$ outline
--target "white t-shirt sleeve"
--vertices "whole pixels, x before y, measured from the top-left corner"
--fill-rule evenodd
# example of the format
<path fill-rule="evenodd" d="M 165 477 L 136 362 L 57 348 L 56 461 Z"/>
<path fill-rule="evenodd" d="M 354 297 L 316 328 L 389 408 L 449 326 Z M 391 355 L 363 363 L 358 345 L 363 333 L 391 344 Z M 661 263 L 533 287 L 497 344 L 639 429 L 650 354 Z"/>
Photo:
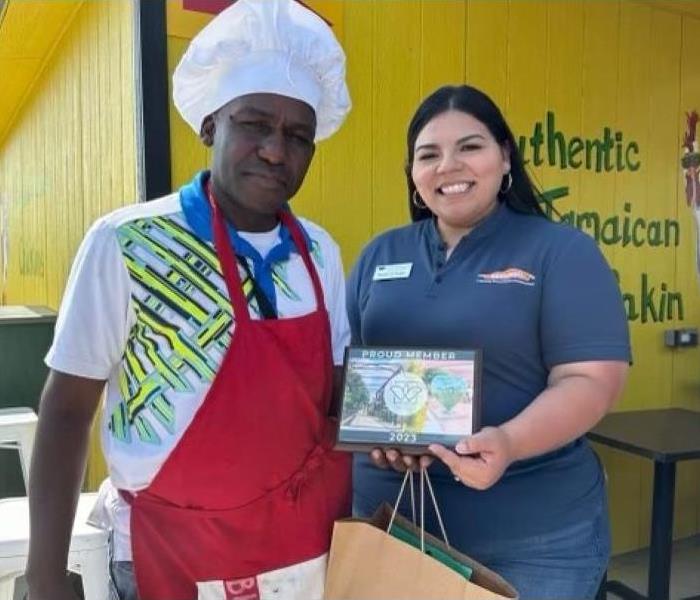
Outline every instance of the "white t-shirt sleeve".
<path fill-rule="evenodd" d="M 130 280 L 113 226 L 104 220 L 98 220 L 87 233 L 76 255 L 65 290 L 57 320 L 53 343 L 45 359 L 46 364 L 52 369 L 69 374 L 93 379 L 106 380 L 123 355 L 129 328 L 130 294 Z"/>
<path fill-rule="evenodd" d="M 325 302 L 329 314 L 333 359 L 334 365 L 339 366 L 343 364 L 345 347 L 350 344 L 350 329 L 346 310 L 345 279 L 339 247 L 333 242 L 329 248 L 327 264 L 324 270 L 325 280 Z"/>

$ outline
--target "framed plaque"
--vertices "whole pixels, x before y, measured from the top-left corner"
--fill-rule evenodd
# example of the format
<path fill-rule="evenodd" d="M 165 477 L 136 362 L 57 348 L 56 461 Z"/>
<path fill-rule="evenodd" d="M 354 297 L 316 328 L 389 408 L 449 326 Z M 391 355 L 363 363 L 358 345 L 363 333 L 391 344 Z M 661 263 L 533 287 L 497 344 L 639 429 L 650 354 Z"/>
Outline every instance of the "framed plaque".
<path fill-rule="evenodd" d="M 346 349 L 344 367 L 337 447 L 346 450 L 369 450 L 376 447 L 396 448 L 407 454 L 422 454 L 431 442 L 453 447 L 462 438 L 477 431 L 480 423 L 480 398 L 481 352 L 477 350 L 457 349 L 370 347 L 352 346 Z"/>

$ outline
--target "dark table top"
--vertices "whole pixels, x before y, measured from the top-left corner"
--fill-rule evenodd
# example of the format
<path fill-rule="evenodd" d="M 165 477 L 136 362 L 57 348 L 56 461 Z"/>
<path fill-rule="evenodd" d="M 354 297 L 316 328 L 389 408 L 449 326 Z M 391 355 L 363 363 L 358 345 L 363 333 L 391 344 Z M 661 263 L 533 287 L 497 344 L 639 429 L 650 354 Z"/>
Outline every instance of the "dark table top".
<path fill-rule="evenodd" d="M 700 412 L 678 408 L 656 409 L 613 413 L 606 415 L 603 419 L 588 435 L 591 440 L 652 459 L 659 462 L 672 462 L 700 458 Z"/>
<path fill-rule="evenodd" d="M 22 324 L 22 325 L 39 323 L 56 322 L 56 312 L 49 308 L 44 306 L 6 305 L 0 306 L 0 326 L 11 324 Z"/>

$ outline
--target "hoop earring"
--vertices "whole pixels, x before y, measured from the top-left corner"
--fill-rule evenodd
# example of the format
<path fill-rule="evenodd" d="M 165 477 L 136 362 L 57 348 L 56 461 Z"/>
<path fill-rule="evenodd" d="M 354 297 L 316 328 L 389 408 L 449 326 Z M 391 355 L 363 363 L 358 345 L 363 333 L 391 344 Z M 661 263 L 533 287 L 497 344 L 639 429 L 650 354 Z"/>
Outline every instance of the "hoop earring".
<path fill-rule="evenodd" d="M 507 181 L 507 185 L 505 189 L 503 189 L 502 185 L 499 191 L 500 194 L 504 194 L 508 193 L 511 189 L 513 184 L 513 178 L 511 173 L 510 171 L 506 174 L 508 179 Z"/>
<path fill-rule="evenodd" d="M 412 202 L 415 207 L 422 210 L 427 208 L 427 207 L 424 202 L 417 193 L 417 189 L 416 191 L 415 188 L 412 194 Z"/>

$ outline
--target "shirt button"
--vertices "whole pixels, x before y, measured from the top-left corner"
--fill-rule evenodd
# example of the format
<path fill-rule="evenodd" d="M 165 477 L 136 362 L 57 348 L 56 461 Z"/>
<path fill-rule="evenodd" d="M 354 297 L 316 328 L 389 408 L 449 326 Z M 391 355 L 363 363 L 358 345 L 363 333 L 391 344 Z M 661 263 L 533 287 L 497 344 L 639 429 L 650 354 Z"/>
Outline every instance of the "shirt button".
<path fill-rule="evenodd" d="M 442 268 L 444 266 L 444 262 L 442 261 L 437 261 L 436 265 L 438 269 Z"/>
<path fill-rule="evenodd" d="M 442 277 L 438 275 L 438 276 L 435 277 L 435 281 L 437 284 L 441 283 L 442 279 Z"/>

